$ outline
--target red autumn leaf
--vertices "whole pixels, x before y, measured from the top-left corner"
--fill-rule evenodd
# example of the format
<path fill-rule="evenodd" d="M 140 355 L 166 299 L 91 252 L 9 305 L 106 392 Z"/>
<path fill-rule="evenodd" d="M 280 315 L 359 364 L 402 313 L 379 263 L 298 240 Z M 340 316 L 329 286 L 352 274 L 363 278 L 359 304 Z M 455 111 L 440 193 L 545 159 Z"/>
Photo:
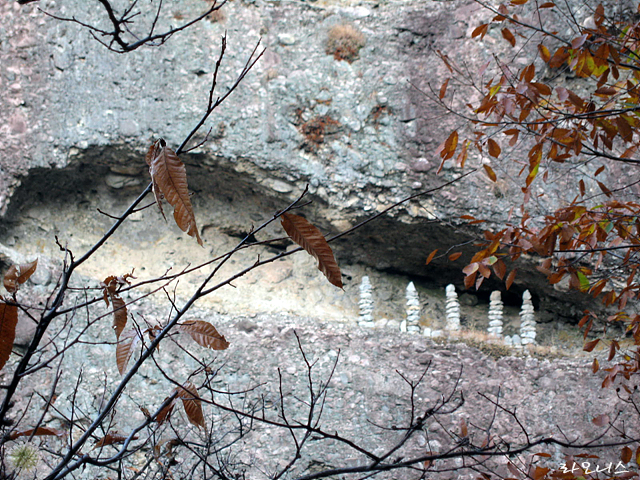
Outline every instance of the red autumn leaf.
<path fill-rule="evenodd" d="M 464 279 L 464 284 L 466 289 L 470 289 L 474 286 L 477 275 L 477 272 L 475 272 L 470 275 L 467 275 Z M 484 277 L 480 277 L 481 279 Z"/>
<path fill-rule="evenodd" d="M 485 36 L 488 30 L 488 24 L 482 24 L 474 29 L 472 33 L 472 39 L 480 35 L 481 39 Z"/>
<path fill-rule="evenodd" d="M 593 363 L 592 364 L 592 371 L 593 373 L 597 373 L 599 370 L 599 363 L 597 359 L 594 359 Z"/>
<path fill-rule="evenodd" d="M 38 259 L 33 261 L 33 262 L 21 265 L 12 265 L 7 271 L 4 277 L 4 286 L 7 291 L 14 294 L 18 289 L 20 285 L 25 283 L 32 275 L 36 271 Z"/>
<path fill-rule="evenodd" d="M 506 266 L 504 262 L 500 259 L 499 259 L 493 264 L 493 269 L 495 273 L 500 279 L 501 280 L 503 280 L 506 273 Z"/>
<path fill-rule="evenodd" d="M 431 252 L 427 258 L 425 265 L 428 265 L 433 259 L 438 251 L 438 249 L 435 249 L 435 250 Z"/>
<path fill-rule="evenodd" d="M 509 274 L 505 283 L 506 285 L 506 289 L 509 290 L 515 279 L 516 275 L 517 269 L 513 269 Z"/>
<path fill-rule="evenodd" d="M 588 342 L 584 345 L 583 350 L 589 352 L 591 352 L 599 342 L 601 340 L 599 339 L 595 339 L 595 340 Z"/>
<path fill-rule="evenodd" d="M 18 309 L 17 305 L 10 305 L 4 302 L 0 302 L 0 370 L 3 368 L 10 356 L 15 338 L 15 332 L 18 320 Z"/>
<path fill-rule="evenodd" d="M 150 148 L 146 156 L 146 160 L 149 165 L 149 169 L 152 179 L 155 198 L 162 212 L 161 202 L 163 197 L 174 209 L 174 219 L 180 229 L 196 239 L 202 247 L 203 243 L 199 234 L 189 194 L 187 182 L 186 169 L 184 165 L 173 150 L 167 147 L 165 141 L 160 139 Z"/>
<path fill-rule="evenodd" d="M 178 389 L 178 397 L 182 400 L 184 409 L 190 423 L 201 428 L 205 429 L 205 422 L 201 406 L 201 401 L 196 388 L 194 384 L 190 382 L 186 382 L 182 387 Z"/>
<path fill-rule="evenodd" d="M 180 325 L 179 330 L 190 335 L 193 340 L 200 345 L 215 350 L 224 350 L 229 347 L 229 343 L 225 338 L 225 337 L 219 334 L 213 325 L 205 321 L 197 320 L 193 321 L 187 321 Z"/>
<path fill-rule="evenodd" d="M 281 218 L 281 222 L 284 229 L 293 241 L 300 246 L 318 261 L 318 269 L 323 273 L 330 283 L 340 288 L 343 288 L 340 269 L 329 245 L 320 231 L 303 217 L 294 214 L 284 213 Z"/>

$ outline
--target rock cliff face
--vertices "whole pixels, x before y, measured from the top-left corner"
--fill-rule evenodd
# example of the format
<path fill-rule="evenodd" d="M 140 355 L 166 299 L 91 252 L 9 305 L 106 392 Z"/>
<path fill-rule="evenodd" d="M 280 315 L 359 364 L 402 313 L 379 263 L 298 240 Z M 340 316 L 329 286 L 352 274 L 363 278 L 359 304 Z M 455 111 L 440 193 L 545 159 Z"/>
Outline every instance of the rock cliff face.
<path fill-rule="evenodd" d="M 96 286 L 105 276 L 134 271 L 139 280 L 203 262 L 233 246 L 237 238 L 296 198 L 308 186 L 310 203 L 304 213 L 327 232 L 339 232 L 408 195 L 455 178 L 460 173 L 450 169 L 437 177 L 434 152 L 450 127 L 417 90 L 440 85 L 446 74 L 435 52 L 440 50 L 481 63 L 490 54 L 468 35 L 481 14 L 471 1 L 368 2 L 228 2 L 219 15 L 175 36 L 162 48 L 146 48 L 124 55 L 108 52 L 78 25 L 57 21 L 40 13 L 37 8 L 107 28 L 98 10 L 79 0 L 43 0 L 23 7 L 12 1 L 0 3 L 0 139 L 0 253 L 19 261 L 19 256 L 40 257 L 39 270 L 30 282 L 29 300 L 44 302 L 60 271 L 61 253 L 54 237 L 76 254 L 90 247 L 113 222 L 106 214 L 119 214 L 149 181 L 143 156 L 152 139 L 162 137 L 175 147 L 203 114 L 223 32 L 228 32 L 228 46 L 219 77 L 219 92 L 225 92 L 259 40 L 266 51 L 254 70 L 207 124 L 209 142 L 182 158 L 187 165 L 192 198 L 205 249 L 163 220 L 155 209 L 138 211 L 80 272 L 82 282 L 73 287 Z M 427 339 L 390 330 L 357 328 L 359 284 L 366 274 L 374 287 L 374 320 L 403 318 L 409 275 L 421 297 L 421 325 L 442 329 L 445 318 L 444 285 L 462 283 L 462 262 L 423 264 L 430 251 L 469 241 L 474 232 L 457 223 L 461 214 L 489 217 L 497 223 L 507 218 L 510 190 L 476 175 L 460 184 L 411 202 L 334 245 L 345 279 L 345 292 L 328 285 L 308 256 L 293 256 L 246 275 L 229 288 L 205 298 L 191 314 L 214 320 L 233 345 L 219 360 L 228 364 L 219 381 L 233 390 L 265 382 L 269 401 L 278 396 L 272 384 L 280 366 L 293 390 L 303 388 L 301 362 L 292 331 L 296 330 L 326 379 L 341 347 L 344 360 L 336 370 L 330 388 L 335 401 L 326 408 L 327 424 L 373 444 L 379 431 L 371 425 L 401 425 L 408 408 L 405 383 L 391 372 L 397 369 L 416 379 L 432 361 L 421 395 L 421 407 L 448 393 L 462 364 L 466 375 L 459 386 L 470 397 L 463 409 L 416 441 L 415 451 L 445 451 L 461 418 L 490 424 L 494 410 L 475 393 L 508 395 L 505 404 L 518 410 L 533 435 L 547 434 L 557 427 L 585 436 L 598 433 L 590 419 L 603 412 L 613 417 L 619 406 L 611 391 L 598 389 L 601 379 L 591 375 L 585 359 L 490 358 L 465 345 L 440 346 Z M 585 302 L 548 287 L 530 263 L 522 263 L 513 294 L 504 295 L 506 316 L 517 318 L 521 294 L 526 288 L 533 292 L 538 321 L 577 316 Z M 68 373 L 86 368 L 81 400 L 90 412 L 100 408 L 102 374 L 117 378 L 113 345 L 76 346 L 65 360 Z M 262 430 L 243 460 L 255 466 L 289 452 L 271 450 L 277 439 Z M 152 375 L 140 378 L 135 392 L 155 404 L 166 396 L 166 384 Z M 318 448 L 305 457 L 303 468 L 341 466 L 345 454 Z M 203 9 L 203 0 L 172 2 L 166 24 L 192 17 Z M 255 261 L 256 255 L 274 253 L 270 246 L 238 254 L 220 274 L 230 274 Z M 137 319 L 166 319 L 166 310 L 152 302 L 130 307 Z M 507 415 L 498 418 L 495 430 L 510 441 L 523 440 Z M 180 376 L 189 366 L 171 349 L 161 364 Z M 191 294 L 203 274 L 194 274 L 175 287 L 176 298 Z M 125 398 L 126 408 L 136 413 L 117 427 L 124 429 L 138 419 L 137 398 Z M 470 310 L 478 299 L 468 294 L 462 308 L 463 328 L 469 327 Z M 109 322 L 103 323 L 98 338 L 113 338 Z M 52 380 L 43 369 L 39 387 L 47 388 Z M 72 391 L 75 378 L 68 376 L 60 390 Z M 542 344 L 560 331 L 538 333 Z M 29 331 L 20 331 L 19 344 L 25 344 Z M 561 451 L 548 464 L 557 468 Z M 542 201 L 562 200 L 559 192 Z M 51 426 L 62 419 L 46 417 Z M 26 399 L 15 410 L 26 411 Z"/>
<path fill-rule="evenodd" d="M 54 20 L 38 11 L 35 4 L 23 6 L 7 1 L 0 8 L 3 24 L 0 54 L 3 94 L 0 122 L 4 145 L 0 166 L 0 211 L 5 217 L 2 241 L 24 252 L 54 251 L 50 237 L 38 248 L 22 234 L 42 228 L 76 237 L 98 235 L 106 219 L 93 220 L 89 204 L 121 206 L 148 182 L 143 155 L 152 138 L 164 137 L 169 145 L 178 145 L 203 114 L 223 32 L 228 33 L 228 45 L 218 82 L 220 92 L 226 92 L 257 42 L 266 49 L 261 60 L 240 87 L 208 122 L 209 142 L 182 158 L 188 167 L 199 223 L 207 230 L 233 235 L 248 231 L 252 223 L 287 204 L 309 186 L 308 216 L 327 231 L 338 232 L 407 195 L 451 180 L 458 174 L 451 169 L 438 178 L 435 150 L 452 124 L 445 122 L 421 92 L 440 85 L 447 74 L 435 52 L 441 50 L 479 64 L 489 57 L 481 42 L 471 41 L 469 33 L 483 14 L 472 1 L 345 4 L 341 2 L 280 3 L 235 1 L 224 5 L 221 14 L 175 36 L 162 48 L 146 48 L 122 56 L 108 51 L 76 24 Z M 509 210 L 509 187 L 494 185 L 481 176 L 472 176 L 461 183 L 404 205 L 335 246 L 342 263 L 363 264 L 383 271 L 415 275 L 425 286 L 442 287 L 448 283 L 462 284 L 461 265 L 436 262 L 427 268 L 424 259 L 435 247 L 445 251 L 454 243 L 465 243 L 473 232 L 458 224 L 460 215 L 471 214 L 501 222 Z M 525 261 L 514 291 L 532 290 L 550 319 L 559 312 L 570 317 L 584 309 L 583 301 L 554 290 Z M 43 0 L 38 5 L 45 11 L 107 28 L 100 9 L 88 9 L 82 1 L 58 2 Z M 173 4 L 164 23 L 177 23 L 202 11 L 203 0 L 186 0 Z M 118 248 L 133 250 L 159 238 L 136 229 Z M 551 194 L 543 202 L 556 202 L 566 196 Z M 64 221 L 72 215 L 79 221 Z"/>

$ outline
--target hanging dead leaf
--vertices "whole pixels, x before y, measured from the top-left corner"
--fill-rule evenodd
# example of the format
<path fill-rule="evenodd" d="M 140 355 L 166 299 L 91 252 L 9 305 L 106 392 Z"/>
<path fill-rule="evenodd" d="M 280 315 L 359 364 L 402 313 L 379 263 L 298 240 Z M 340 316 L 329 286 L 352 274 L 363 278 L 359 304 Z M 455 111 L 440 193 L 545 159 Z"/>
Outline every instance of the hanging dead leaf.
<path fill-rule="evenodd" d="M 127 440 L 128 437 L 123 435 L 113 433 L 115 434 L 108 434 L 103 437 L 96 442 L 93 448 L 94 449 L 114 444 L 123 443 Z M 138 437 L 134 435 L 133 440 L 138 439 Z"/>
<path fill-rule="evenodd" d="M 229 347 L 229 343 L 225 338 L 225 337 L 219 334 L 213 325 L 205 321 L 196 320 L 184 322 L 180 327 L 181 331 L 190 335 L 193 340 L 200 345 L 215 350 L 224 350 Z"/>
<path fill-rule="evenodd" d="M 170 418 L 173 411 L 175 405 L 176 399 L 174 399 L 169 403 L 160 411 L 156 417 L 156 420 L 160 426 L 161 425 Z M 177 391 L 174 389 L 169 397 L 165 398 L 163 403 L 167 401 L 170 397 L 170 396 Z"/>
<path fill-rule="evenodd" d="M 127 311 L 124 300 L 115 294 L 111 299 L 113 307 L 113 328 L 115 332 L 116 336 L 118 340 L 127 323 Z"/>
<path fill-rule="evenodd" d="M 197 389 L 194 384 L 190 382 L 186 382 L 178 391 L 178 396 L 182 400 L 184 409 L 190 423 L 201 428 L 205 429 L 205 422 L 202 410 L 200 397 L 198 396 Z"/>
<path fill-rule="evenodd" d="M 56 436 L 61 437 L 66 435 L 65 431 L 50 428 L 46 427 L 39 427 L 35 429 L 30 429 L 22 431 L 16 432 L 12 432 L 9 436 L 10 440 L 14 440 L 17 438 L 25 436 L 31 436 L 32 434 L 35 436 Z"/>
<path fill-rule="evenodd" d="M 136 329 L 130 329 L 122 334 L 119 342 L 116 348 L 116 360 L 119 373 L 123 376 L 126 369 L 127 365 L 136 347 L 141 339 Z"/>
<path fill-rule="evenodd" d="M 167 147 L 164 139 L 159 139 L 148 151 L 146 158 L 152 179 L 154 194 L 162 213 L 161 202 L 162 198 L 166 199 L 169 204 L 174 208 L 174 219 L 180 229 L 196 239 L 201 246 L 204 245 L 198 231 L 192 205 L 190 200 L 187 182 L 186 169 L 184 165 L 173 150 Z"/>
<path fill-rule="evenodd" d="M 15 332 L 18 319 L 18 312 L 17 305 L 10 305 L 4 302 L 0 302 L 0 370 L 3 368 L 10 356 L 15 338 Z"/>
<path fill-rule="evenodd" d="M 281 218 L 281 222 L 285 231 L 295 243 L 299 245 L 319 262 L 318 268 L 332 284 L 339 288 L 343 288 L 340 269 L 337 263 L 330 247 L 320 231 L 303 217 L 294 214 L 284 213 Z"/>
<path fill-rule="evenodd" d="M 36 270 L 38 261 L 36 258 L 33 262 L 21 265 L 12 265 L 7 271 L 4 277 L 4 285 L 6 290 L 10 293 L 14 293 L 18 290 L 19 286 L 28 280 Z"/>

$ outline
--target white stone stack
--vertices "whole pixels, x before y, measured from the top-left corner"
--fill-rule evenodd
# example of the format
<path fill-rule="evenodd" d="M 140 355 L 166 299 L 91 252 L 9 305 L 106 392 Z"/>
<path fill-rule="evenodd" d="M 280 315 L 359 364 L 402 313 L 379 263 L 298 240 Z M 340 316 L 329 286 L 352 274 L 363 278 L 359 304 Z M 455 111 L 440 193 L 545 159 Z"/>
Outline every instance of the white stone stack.
<path fill-rule="evenodd" d="M 406 292 L 406 311 L 407 315 L 406 322 L 406 331 L 410 333 L 420 333 L 421 328 L 419 324 L 421 313 L 420 303 L 418 293 L 413 282 L 410 282 L 407 287 Z"/>
<path fill-rule="evenodd" d="M 520 313 L 521 324 L 520 329 L 520 334 L 522 345 L 535 344 L 536 332 L 536 325 L 534 309 L 530 292 L 526 290 L 523 295 L 523 300 L 522 309 Z"/>
<path fill-rule="evenodd" d="M 451 284 L 446 287 L 446 325 L 445 327 L 447 331 L 460 331 L 460 305 L 454 285 Z"/>
<path fill-rule="evenodd" d="M 368 276 L 363 276 L 361 281 L 360 288 L 359 311 L 360 309 L 358 322 L 361 327 L 373 328 L 374 326 L 373 315 L 372 315 L 374 307 L 373 294 L 373 289 Z"/>
<path fill-rule="evenodd" d="M 498 337 L 502 337 L 503 325 L 503 303 L 501 299 L 501 291 L 492 291 L 490 298 L 489 312 L 488 315 L 489 320 L 488 333 Z"/>

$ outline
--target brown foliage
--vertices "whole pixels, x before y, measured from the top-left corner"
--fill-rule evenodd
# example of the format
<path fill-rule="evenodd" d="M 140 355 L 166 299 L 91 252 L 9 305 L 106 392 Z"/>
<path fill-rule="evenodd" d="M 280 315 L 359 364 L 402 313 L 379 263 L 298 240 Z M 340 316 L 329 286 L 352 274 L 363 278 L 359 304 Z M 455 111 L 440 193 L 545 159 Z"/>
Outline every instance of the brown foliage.
<path fill-rule="evenodd" d="M 340 269 L 329 245 L 320 231 L 303 217 L 297 215 L 285 213 L 281 218 L 281 222 L 284 229 L 291 239 L 311 255 L 318 261 L 318 268 L 332 284 L 339 288 L 343 288 Z"/>
<path fill-rule="evenodd" d="M 184 409 L 190 423 L 201 428 L 205 429 L 205 421 L 201 405 L 201 401 L 196 388 L 194 384 L 190 382 L 185 382 L 181 388 L 178 388 L 178 393 L 177 395 L 182 401 Z"/>
<path fill-rule="evenodd" d="M 184 322 L 180 327 L 181 331 L 188 334 L 195 342 L 202 346 L 215 350 L 224 350 L 229 347 L 229 343 L 225 338 L 225 337 L 219 334 L 213 325 L 205 321 L 197 320 Z"/>
<path fill-rule="evenodd" d="M 153 184 L 153 191 L 159 208 L 164 217 L 161 199 L 165 199 L 174 209 L 174 219 L 180 229 L 196 239 L 202 247 L 203 243 L 200 237 L 190 199 L 187 182 L 186 169 L 184 165 L 173 150 L 167 147 L 164 140 L 160 139 L 149 148 L 146 158 Z"/>
<path fill-rule="evenodd" d="M 5 288 L 9 293 L 15 293 L 21 284 L 25 283 L 32 275 L 36 271 L 38 259 L 35 260 L 27 264 L 19 265 L 13 265 L 10 267 L 5 275 L 3 280 Z"/>
<path fill-rule="evenodd" d="M 118 370 L 121 375 L 124 375 L 128 363 L 132 355 L 139 343 L 141 339 L 140 335 L 136 329 L 131 329 L 121 334 L 116 350 L 116 361 Z"/>
<path fill-rule="evenodd" d="M 459 114 L 466 121 L 471 120 L 471 134 L 466 140 L 461 129 L 450 132 L 437 151 L 441 159 L 440 171 L 446 161 L 463 168 L 468 146 L 472 146 L 493 163 L 513 161 L 509 152 L 526 145 L 520 184 L 523 195 L 520 221 L 508 224 L 502 229 L 486 232 L 477 252 L 463 270 L 466 288 L 478 288 L 493 273 L 504 279 L 506 271 L 504 260 L 517 261 L 524 253 L 540 257 L 538 270 L 546 275 L 551 285 L 566 281 L 570 288 L 600 298 L 605 306 L 618 308 L 619 312 L 606 320 L 610 323 L 623 323 L 635 341 L 635 351 L 615 368 L 609 369 L 602 386 L 610 386 L 617 377 L 628 378 L 640 369 L 640 316 L 623 313 L 628 303 L 640 299 L 640 282 L 637 276 L 640 264 L 640 204 L 622 188 L 612 188 L 601 174 L 610 171 L 614 163 L 636 165 L 640 162 L 635 156 L 640 148 L 638 109 L 640 105 L 640 58 L 634 53 L 640 45 L 640 24 L 622 21 L 601 4 L 596 7 L 589 26 L 575 25 L 577 31 L 562 39 L 562 33 L 550 31 L 537 14 L 529 17 L 527 13 L 544 10 L 551 16 L 561 7 L 552 2 L 535 5 L 527 0 L 513 0 L 495 7 L 481 2 L 495 17 L 473 30 L 472 37 L 481 38 L 498 33 L 513 48 L 521 37 L 537 49 L 537 54 L 551 72 L 561 69 L 581 79 L 579 93 L 557 83 L 539 72 L 531 58 L 518 70 L 512 60 L 508 66 L 497 59 L 496 75 L 487 74 L 487 64 L 473 75 L 444 54 L 439 54 L 451 76 L 444 80 L 441 87 L 432 91 L 432 99 L 444 106 L 447 95 L 457 86 L 477 84 L 483 96 L 474 104 L 467 104 L 468 112 Z M 590 166 L 589 175 L 575 180 L 577 196 L 565 205 L 534 220 L 529 212 L 533 188 L 544 187 L 554 166 L 568 163 Z M 484 170 L 493 182 L 500 178 L 484 158 Z M 516 269 L 512 269 L 505 281 L 507 289 L 514 283 Z M 613 360 L 620 346 L 611 341 L 609 360 Z M 581 322 L 586 337 L 593 320 Z M 585 350 L 590 351 L 599 343 L 595 340 L 586 343 Z M 627 181 L 633 186 L 634 177 Z"/>
<path fill-rule="evenodd" d="M 8 304 L 3 301 L 0 301 L 0 370 L 3 368 L 10 356 L 15 338 L 15 332 L 18 320 L 18 309 L 17 305 Z"/>

